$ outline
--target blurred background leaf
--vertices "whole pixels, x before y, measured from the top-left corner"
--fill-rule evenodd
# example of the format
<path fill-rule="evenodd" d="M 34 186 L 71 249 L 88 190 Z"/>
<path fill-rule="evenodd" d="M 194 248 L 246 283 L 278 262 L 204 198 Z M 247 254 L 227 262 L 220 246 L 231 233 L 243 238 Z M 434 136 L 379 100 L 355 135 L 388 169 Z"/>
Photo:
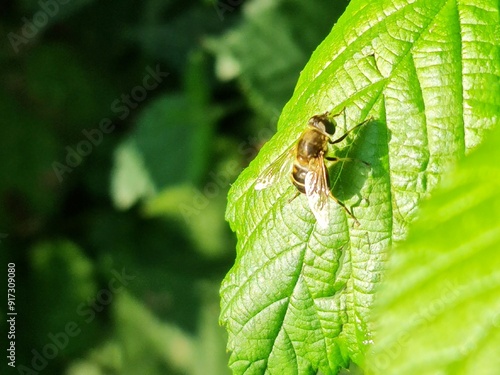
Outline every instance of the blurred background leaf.
<path fill-rule="evenodd" d="M 237 79 L 255 111 L 259 112 L 270 118 L 281 110 L 290 97 L 291 89 L 295 86 L 300 72 L 311 53 L 332 28 L 333 24 L 332 20 L 336 20 L 345 8 L 345 3 L 323 0 L 308 2 L 298 0 L 286 1 L 277 1 L 255 0 L 247 4 L 243 12 L 244 21 L 221 37 L 208 39 L 205 45 L 216 54 L 216 73 L 221 80 Z"/>
<path fill-rule="evenodd" d="M 311 3 L 249 0 L 239 5 L 208 0 L 191 2 L 150 0 L 70 1 L 6 0 L 0 6 L 0 30 L 6 37 L 0 47 L 0 76 L 3 84 L 0 90 L 0 151 L 3 162 L 0 166 L 0 232 L 9 235 L 0 242 L 2 264 L 16 262 L 16 290 L 19 310 L 16 365 L 32 368 L 33 349 L 41 353 L 51 341 L 48 333 L 61 333 L 68 322 L 76 322 L 83 331 L 45 365 L 41 373 L 62 374 L 228 374 L 225 331 L 217 323 L 219 312 L 218 286 L 234 259 L 235 240 L 223 218 L 229 186 L 275 130 L 277 113 L 292 94 L 297 77 L 312 52 L 330 30 L 347 1 L 333 4 L 320 0 Z M 122 269 L 135 278 L 113 295 L 109 304 L 86 310 Z M 141 100 L 133 100 L 133 93 L 139 94 L 149 67 L 169 74 Z M 229 76 L 220 63 L 228 55 L 243 67 L 238 74 Z M 227 10 L 221 18 L 217 7 L 225 5 Z M 92 143 L 87 133 L 91 132 L 100 141 Z M 108 132 L 102 132 L 102 123 L 109 125 Z M 77 157 L 73 166 L 67 162 Z M 5 289 L 0 294 L 5 302 Z"/>

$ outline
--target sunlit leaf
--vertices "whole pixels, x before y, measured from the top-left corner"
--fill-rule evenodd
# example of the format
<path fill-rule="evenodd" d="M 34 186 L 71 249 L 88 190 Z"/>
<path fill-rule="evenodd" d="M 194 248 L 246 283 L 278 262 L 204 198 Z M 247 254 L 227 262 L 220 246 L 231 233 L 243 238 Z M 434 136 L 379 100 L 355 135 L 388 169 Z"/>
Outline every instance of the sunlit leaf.
<path fill-rule="evenodd" d="M 372 329 L 368 319 L 374 299 L 374 292 L 381 278 L 389 246 L 406 238 L 408 224 L 416 217 L 419 200 L 433 190 L 445 170 L 479 144 L 485 131 L 497 121 L 500 102 L 499 20 L 498 3 L 493 1 L 471 1 L 467 3 L 428 0 L 408 1 L 359 1 L 351 3 L 330 34 L 314 53 L 301 75 L 293 96 L 284 109 L 278 125 L 278 133 L 262 150 L 257 158 L 240 176 L 230 191 L 227 218 L 238 237 L 236 264 L 228 274 L 221 287 L 222 303 L 221 321 L 229 331 L 230 364 L 236 374 L 288 373 L 313 374 L 319 369 L 325 374 L 334 374 L 351 360 L 363 367 L 365 350 L 370 346 Z M 289 203 L 295 192 L 285 173 L 276 185 L 262 191 L 254 191 L 255 181 L 266 167 L 297 140 L 311 116 L 328 111 L 338 114 L 345 107 L 346 122 L 339 116 L 338 135 L 371 116 L 371 121 L 340 144 L 336 154 L 349 156 L 371 163 L 367 169 L 358 163 L 348 163 L 330 168 L 333 194 L 350 207 L 361 225 L 356 226 L 339 205 L 332 205 L 329 227 L 319 228 L 303 195 Z"/>
<path fill-rule="evenodd" d="M 407 242 L 395 251 L 389 263 L 389 272 L 378 299 L 376 320 L 380 324 L 374 339 L 374 349 L 367 363 L 374 374 L 425 374 L 432 373 L 455 374 L 496 374 L 500 365 L 498 350 L 500 346 L 500 249 L 500 167 L 498 163 L 500 159 L 500 127 L 482 146 L 459 164 L 457 170 L 445 178 L 431 200 L 424 205 L 421 216 L 412 228 Z"/>

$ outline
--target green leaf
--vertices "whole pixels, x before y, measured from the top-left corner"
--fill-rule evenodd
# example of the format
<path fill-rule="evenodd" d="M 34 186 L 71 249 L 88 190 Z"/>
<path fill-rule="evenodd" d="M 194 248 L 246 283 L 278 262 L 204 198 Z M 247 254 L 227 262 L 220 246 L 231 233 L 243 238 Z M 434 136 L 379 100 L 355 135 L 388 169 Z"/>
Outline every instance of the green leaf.
<path fill-rule="evenodd" d="M 227 327 L 229 334 L 228 349 L 232 352 L 230 364 L 236 374 L 286 373 L 313 374 L 319 369 L 325 374 L 334 374 L 351 360 L 362 367 L 373 329 L 368 319 L 374 299 L 374 292 L 381 278 L 389 246 L 405 238 L 408 224 L 416 217 L 419 200 L 430 193 L 444 171 L 480 143 L 486 130 L 497 121 L 500 104 L 499 13 L 497 1 L 488 1 L 460 3 L 441 0 L 394 1 L 384 0 L 367 2 L 359 0 L 351 3 L 330 34 L 314 53 L 301 75 L 293 96 L 281 114 L 276 136 L 264 146 L 257 158 L 240 176 L 230 191 L 226 217 L 238 238 L 236 263 L 226 277 L 221 288 L 222 304 L 221 322 Z M 331 204 L 329 228 L 318 227 L 303 195 L 290 202 L 295 192 L 287 173 L 283 173 L 276 185 L 262 191 L 254 191 L 255 181 L 267 166 L 296 142 L 311 116 L 325 112 L 338 113 L 345 107 L 346 122 L 339 116 L 339 135 L 371 116 L 373 120 L 345 140 L 336 151 L 337 155 L 347 155 L 371 163 L 367 169 L 359 163 L 340 164 L 331 169 L 333 194 L 352 209 L 360 224 L 356 227 L 340 206 Z"/>
<path fill-rule="evenodd" d="M 118 208 L 125 209 L 129 208 L 138 200 L 142 197 L 153 196 L 157 193 L 154 184 L 145 167 L 140 151 L 134 139 L 128 139 L 121 144 L 115 151 L 114 156 L 114 164 L 111 182 L 111 193 L 114 203 Z"/>
<path fill-rule="evenodd" d="M 161 96 L 143 110 L 137 121 L 137 127 L 128 138 L 118 147 L 115 156 L 111 191 L 115 204 L 124 210 L 140 199 L 155 197 L 162 189 L 188 183 L 196 184 L 201 180 L 209 160 L 205 157 L 210 151 L 216 118 L 220 115 L 220 108 L 209 105 L 209 86 L 205 79 L 205 61 L 202 54 L 192 53 L 185 79 L 186 94 L 170 94 Z"/>
<path fill-rule="evenodd" d="M 199 181 L 205 162 L 202 158 L 211 138 L 212 120 L 207 116 L 204 121 L 196 122 L 199 117 L 196 112 L 192 110 L 186 97 L 182 95 L 164 95 L 155 101 L 143 111 L 138 121 L 138 128 L 116 149 L 111 189 L 115 204 L 124 210 L 141 198 L 149 198 L 153 197 L 166 187 L 193 181 Z M 188 163 L 183 161 L 188 155 L 192 162 Z M 207 137 L 202 138 L 200 134 Z"/>
<path fill-rule="evenodd" d="M 379 325 L 374 341 L 375 345 L 368 364 L 374 374 L 426 374 L 431 373 L 454 374 L 497 374 L 500 363 L 498 352 L 500 345 L 500 258 L 497 251 L 500 247 L 500 178 L 500 167 L 498 163 L 500 159 L 500 128 L 497 128 L 480 148 L 460 163 L 456 171 L 445 179 L 430 201 L 424 205 L 420 217 L 413 226 L 407 242 L 395 251 L 390 260 L 387 278 L 383 285 L 377 305 L 377 321 Z"/>

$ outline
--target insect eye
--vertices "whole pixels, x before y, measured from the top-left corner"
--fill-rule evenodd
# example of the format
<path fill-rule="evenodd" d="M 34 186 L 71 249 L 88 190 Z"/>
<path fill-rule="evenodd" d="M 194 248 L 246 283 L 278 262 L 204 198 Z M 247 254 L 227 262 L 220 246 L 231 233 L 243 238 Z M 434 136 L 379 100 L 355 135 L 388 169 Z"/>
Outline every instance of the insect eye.
<path fill-rule="evenodd" d="M 316 115 L 310 118 L 309 121 L 309 125 L 329 134 L 331 135 L 335 134 L 336 124 L 334 120 L 330 121 L 327 116 L 327 113 L 326 113 L 322 115 Z"/>
<path fill-rule="evenodd" d="M 326 118 L 324 122 L 323 120 L 324 131 L 330 135 L 334 135 L 336 128 L 336 123 L 334 120 L 330 121 L 327 119 Z"/>

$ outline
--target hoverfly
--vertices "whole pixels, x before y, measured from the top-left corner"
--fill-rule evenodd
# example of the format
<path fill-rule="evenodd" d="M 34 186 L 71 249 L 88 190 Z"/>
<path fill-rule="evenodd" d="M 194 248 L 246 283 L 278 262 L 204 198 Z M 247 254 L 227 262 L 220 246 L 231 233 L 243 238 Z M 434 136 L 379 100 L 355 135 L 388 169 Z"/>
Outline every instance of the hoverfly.
<path fill-rule="evenodd" d="M 293 161 L 290 178 L 293 185 L 297 188 L 298 192 L 290 201 L 302 193 L 306 195 L 310 207 L 319 225 L 324 226 L 328 223 L 328 206 L 329 198 L 334 200 L 338 204 L 354 219 L 358 226 L 358 221 L 349 209 L 340 201 L 334 197 L 330 189 L 330 183 L 327 169 L 325 164 L 325 160 L 333 162 L 354 161 L 358 159 L 330 157 L 326 155 L 328 151 L 328 144 L 335 144 L 341 142 L 354 130 L 369 122 L 370 118 L 357 125 L 338 138 L 333 140 L 336 124 L 335 120 L 329 121 L 329 111 L 323 114 L 314 116 L 309 119 L 307 128 L 301 135 L 296 144 L 282 154 L 268 167 L 264 171 L 258 179 L 255 185 L 255 190 L 262 190 L 272 185 L 285 169 L 290 167 L 290 162 Z M 337 117 L 339 113 L 330 117 Z M 367 165 L 368 163 L 360 161 Z"/>

